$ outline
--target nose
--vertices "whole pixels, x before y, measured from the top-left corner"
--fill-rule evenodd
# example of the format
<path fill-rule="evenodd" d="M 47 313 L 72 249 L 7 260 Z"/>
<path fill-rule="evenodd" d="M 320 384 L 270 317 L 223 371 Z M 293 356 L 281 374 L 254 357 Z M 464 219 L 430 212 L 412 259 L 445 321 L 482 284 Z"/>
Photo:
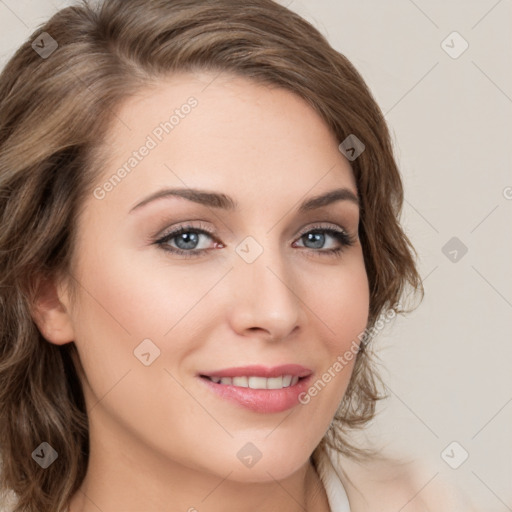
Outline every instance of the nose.
<path fill-rule="evenodd" d="M 241 335 L 248 336 L 258 335 L 268 341 L 279 341 L 285 339 L 298 329 L 302 321 L 304 312 L 302 302 L 297 292 L 298 283 L 289 264 L 286 264 L 278 250 L 274 251 L 265 250 L 255 262 L 248 263 L 240 259 L 235 263 L 235 267 L 231 273 L 231 284 L 232 288 L 230 314 L 230 323 L 234 331 Z"/>

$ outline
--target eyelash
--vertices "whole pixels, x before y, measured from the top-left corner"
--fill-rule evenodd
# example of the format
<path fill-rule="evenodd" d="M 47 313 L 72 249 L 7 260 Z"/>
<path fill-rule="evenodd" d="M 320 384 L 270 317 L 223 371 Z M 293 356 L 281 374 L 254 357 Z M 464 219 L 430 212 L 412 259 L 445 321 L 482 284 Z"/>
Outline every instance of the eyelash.
<path fill-rule="evenodd" d="M 166 243 L 184 233 L 204 234 L 214 239 L 213 233 L 204 225 L 195 226 L 188 224 L 179 227 L 165 234 L 152 242 L 162 249 L 162 250 L 188 258 L 197 257 L 212 249 L 190 250 L 186 251 L 178 248 L 170 246 Z M 308 230 L 303 232 L 299 235 L 298 240 L 308 234 L 326 233 L 335 239 L 340 243 L 340 247 L 326 250 L 305 248 L 306 250 L 321 254 L 326 256 L 333 257 L 339 256 L 345 248 L 353 246 L 357 239 L 343 230 L 319 225 L 313 225 Z"/>

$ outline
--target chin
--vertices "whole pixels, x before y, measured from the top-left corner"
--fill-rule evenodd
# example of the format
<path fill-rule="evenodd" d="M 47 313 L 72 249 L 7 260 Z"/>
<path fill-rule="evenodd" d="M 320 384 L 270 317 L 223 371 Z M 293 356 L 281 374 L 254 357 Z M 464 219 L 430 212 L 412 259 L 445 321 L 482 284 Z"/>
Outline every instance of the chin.
<path fill-rule="evenodd" d="M 264 462 L 262 459 L 251 468 L 240 467 L 235 469 L 231 468 L 232 472 L 229 476 L 229 480 L 244 483 L 269 483 L 286 479 L 301 469 L 308 460 L 294 462 L 286 459 L 285 455 L 283 460 L 278 463 L 271 461 Z"/>
<path fill-rule="evenodd" d="M 309 460 L 310 453 L 303 445 L 299 451 L 296 446 L 291 446 L 284 443 L 277 446 L 267 443 L 266 447 L 261 443 L 243 442 L 241 448 L 237 447 L 233 452 L 234 456 L 222 457 L 222 454 L 219 459 L 214 471 L 224 477 L 229 473 L 229 480 L 248 483 L 266 483 L 278 480 L 286 479 L 301 469 Z"/>

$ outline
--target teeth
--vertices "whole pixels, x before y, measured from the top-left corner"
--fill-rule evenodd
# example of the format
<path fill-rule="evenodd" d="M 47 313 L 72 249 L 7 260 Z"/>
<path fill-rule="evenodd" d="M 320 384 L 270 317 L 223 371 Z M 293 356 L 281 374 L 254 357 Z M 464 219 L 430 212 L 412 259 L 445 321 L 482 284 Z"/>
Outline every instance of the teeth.
<path fill-rule="evenodd" d="M 250 388 L 255 389 L 267 389 L 267 379 L 263 377 L 251 376 L 248 379 L 248 383 Z"/>
<path fill-rule="evenodd" d="M 283 378 L 281 375 L 280 377 L 268 378 L 267 381 L 267 389 L 282 389 L 283 387 Z"/>
<path fill-rule="evenodd" d="M 232 385 L 240 387 L 245 387 L 246 389 L 249 385 L 248 384 L 248 378 L 244 376 L 240 377 L 234 377 L 232 380 Z"/>
<path fill-rule="evenodd" d="M 211 381 L 225 385 L 230 385 L 247 388 L 256 389 L 280 389 L 295 385 L 299 380 L 298 376 L 285 375 L 281 376 L 269 378 L 254 376 L 242 376 L 230 378 L 231 377 L 208 377 Z"/>

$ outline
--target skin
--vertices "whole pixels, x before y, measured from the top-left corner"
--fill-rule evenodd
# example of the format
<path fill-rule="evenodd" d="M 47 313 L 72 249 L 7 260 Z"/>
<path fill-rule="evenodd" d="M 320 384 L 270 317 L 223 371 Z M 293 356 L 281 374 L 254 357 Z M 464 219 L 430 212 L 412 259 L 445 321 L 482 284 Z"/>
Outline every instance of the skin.
<path fill-rule="evenodd" d="M 227 74 L 183 73 L 145 88 L 122 104 L 104 146 L 110 151 L 108 165 L 99 171 L 99 187 L 141 146 L 158 124 L 193 95 L 199 103 L 129 175 L 101 200 L 90 194 L 78 220 L 78 237 L 72 264 L 74 282 L 78 287 L 78 301 L 72 303 L 65 277 L 47 284 L 33 315 L 47 341 L 58 344 L 75 342 L 84 372 L 82 378 L 90 425 L 91 454 L 86 479 L 71 501 L 70 512 L 158 511 L 173 510 L 208 512 L 328 510 L 325 492 L 309 458 L 328 428 L 349 382 L 354 359 L 310 402 L 279 413 L 264 414 L 251 411 L 214 395 L 197 376 L 198 372 L 251 364 L 275 365 L 295 362 L 313 370 L 315 381 L 353 344 L 368 322 L 369 292 L 361 245 L 357 237 L 359 209 L 356 203 L 345 199 L 299 215 L 299 202 L 340 187 L 358 194 L 350 164 L 337 148 L 339 143 L 316 112 L 304 100 L 288 91 Z M 240 208 L 231 211 L 208 207 L 177 197 L 155 200 L 129 214 L 131 207 L 163 187 L 195 188 L 225 193 L 238 202 Z M 170 253 L 153 242 L 171 229 L 187 223 L 212 229 L 212 238 L 202 235 L 196 249 L 208 249 L 201 256 L 188 258 Z M 355 240 L 335 257 L 324 252 L 341 244 L 328 233 L 319 245 L 302 236 L 317 224 L 348 232 Z M 160 356 L 148 367 L 134 357 L 134 349 L 148 337 L 160 349 Z M 249 235 L 264 249 L 255 262 L 247 263 L 234 249 Z M 236 453 L 249 442 L 257 446 L 263 457 L 250 469 L 240 462 Z M 178 247 L 176 237 L 166 246 Z"/>

